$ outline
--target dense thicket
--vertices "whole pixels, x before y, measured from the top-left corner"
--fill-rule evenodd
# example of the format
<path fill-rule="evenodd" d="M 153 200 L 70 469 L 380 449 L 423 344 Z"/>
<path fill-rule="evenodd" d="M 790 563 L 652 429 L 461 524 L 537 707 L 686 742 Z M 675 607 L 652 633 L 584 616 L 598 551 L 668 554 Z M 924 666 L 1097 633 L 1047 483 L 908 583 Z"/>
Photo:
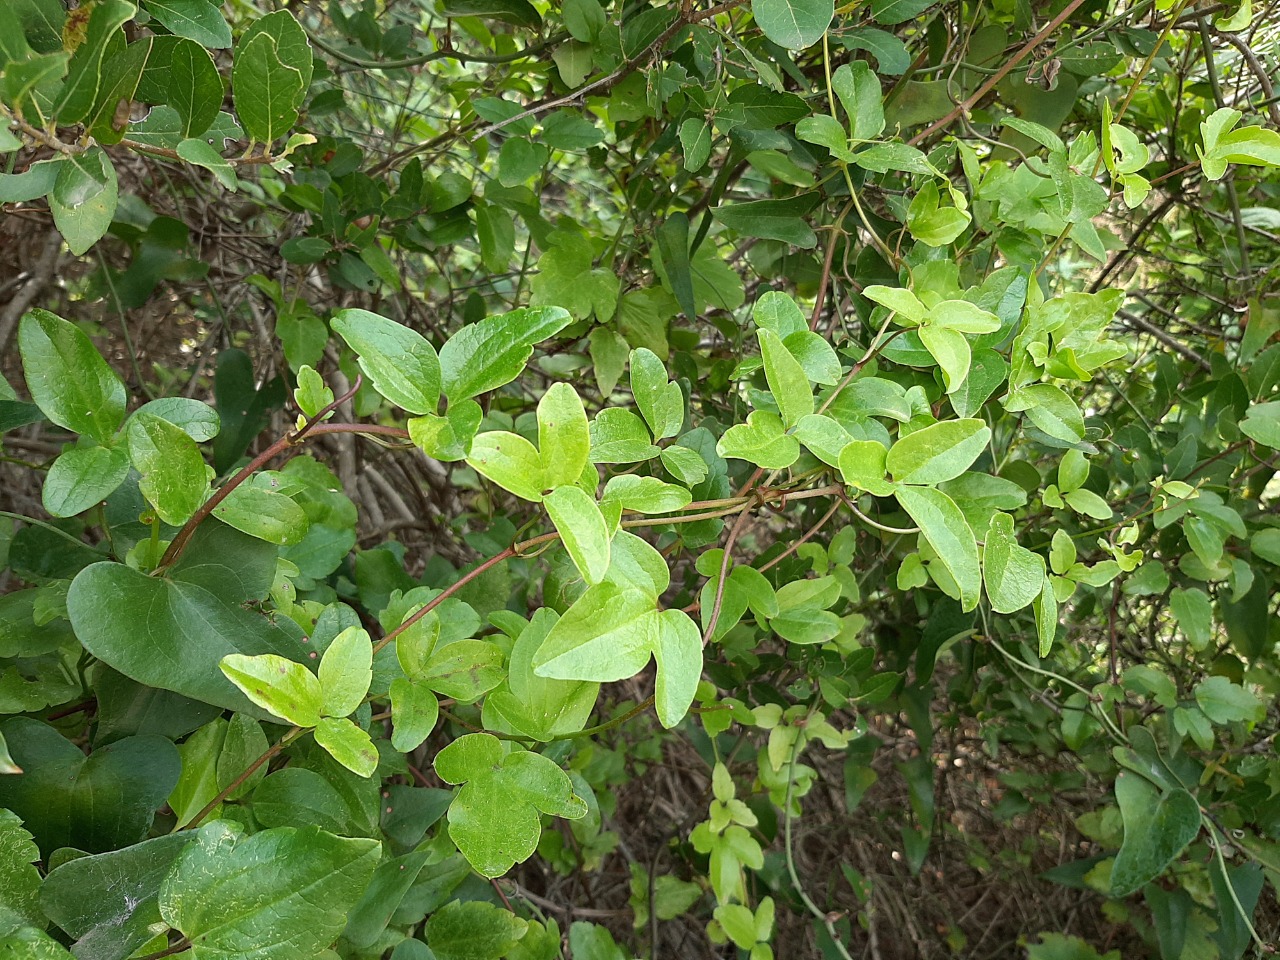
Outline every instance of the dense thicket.
<path fill-rule="evenodd" d="M 1280 760 L 1276 759 L 1280 458 L 1280 116 L 1278 4 L 1157 0 L 829 1 L 369 0 L 271 6 L 208 0 L 14 0 L 0 6 L 0 326 L 3 505 L 0 515 L 0 956 L 524 960 L 745 956 L 1233 959 L 1270 953 L 1280 936 Z"/>

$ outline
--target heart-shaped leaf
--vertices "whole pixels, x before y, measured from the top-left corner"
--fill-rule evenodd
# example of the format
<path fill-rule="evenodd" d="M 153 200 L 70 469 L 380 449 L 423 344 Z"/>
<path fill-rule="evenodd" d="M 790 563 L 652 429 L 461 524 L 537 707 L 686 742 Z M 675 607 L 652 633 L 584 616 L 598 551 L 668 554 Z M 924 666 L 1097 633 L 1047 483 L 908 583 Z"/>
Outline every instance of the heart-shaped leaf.
<path fill-rule="evenodd" d="M 19 717 L 6 721 L 0 728 L 23 775 L 0 776 L 0 805 L 18 813 L 46 857 L 57 847 L 68 846 L 91 852 L 111 850 L 141 841 L 150 827 L 157 808 L 166 800 L 181 774 L 181 760 L 171 740 L 151 735 L 128 737 L 101 748 L 88 757 L 53 728 L 34 719 Z"/>

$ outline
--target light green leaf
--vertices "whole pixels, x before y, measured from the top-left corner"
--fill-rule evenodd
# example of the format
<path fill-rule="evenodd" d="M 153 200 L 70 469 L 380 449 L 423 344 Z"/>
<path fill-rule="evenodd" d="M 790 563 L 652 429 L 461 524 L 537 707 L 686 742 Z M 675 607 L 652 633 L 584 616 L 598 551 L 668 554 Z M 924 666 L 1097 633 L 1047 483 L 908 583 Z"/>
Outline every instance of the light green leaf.
<path fill-rule="evenodd" d="M 554 679 L 610 682 L 629 678 L 637 673 L 648 663 L 660 626 L 654 597 L 641 589 L 621 589 L 611 582 L 606 581 L 589 588 L 569 609 L 552 628 L 532 660 L 536 676 Z"/>
<path fill-rule="evenodd" d="M 161 885 L 159 899 L 162 918 L 191 941 L 193 960 L 281 960 L 285 957 L 314 957 L 340 936 L 349 912 L 369 882 L 381 856 L 381 845 L 372 839 L 336 837 L 315 827 L 266 829 L 246 838 L 235 824 L 218 821 L 201 828 Z"/>
<path fill-rule="evenodd" d="M 360 367 L 379 394 L 410 413 L 419 414 L 435 413 L 438 406 L 441 383 L 441 365 L 434 348 L 421 335 L 399 323 L 368 311 L 353 308 L 339 311 L 331 321 L 331 326 L 358 355 Z"/>
<path fill-rule="evenodd" d="M 210 171 L 222 186 L 232 193 L 238 189 L 238 180 L 230 163 L 212 146 L 203 139 L 189 138 L 181 141 L 177 146 L 176 151 L 181 159 Z"/>
<path fill-rule="evenodd" d="M 943 300 L 929 310 L 929 324 L 958 331 L 967 334 L 984 334 L 999 331 L 1001 324 L 1000 319 L 995 315 L 965 300 Z"/>
<path fill-rule="evenodd" d="M 30 923 L 43 925 L 45 921 L 40 906 L 41 874 L 34 864 L 42 859 L 40 851 L 29 832 L 24 828 L 18 815 L 7 809 L 0 809 L 0 868 L 5 878 L 5 885 L 0 906 Z"/>
<path fill-rule="evenodd" d="M 979 419 L 945 421 L 923 428 L 898 439 L 888 451 L 885 465 L 895 480 L 902 483 L 935 485 L 958 477 L 966 471 L 982 453 L 991 438 L 990 429 Z"/>
<path fill-rule="evenodd" d="M 343 766 L 362 777 L 371 777 L 378 767 L 378 753 L 368 734 L 349 719 L 334 717 L 322 717 L 314 729 L 315 741 Z"/>
<path fill-rule="evenodd" d="M 539 429 L 539 453 L 543 488 L 555 488 L 578 481 L 587 465 L 591 444 L 590 433 L 586 415 L 582 402 L 574 388 L 566 383 L 556 383 L 544 394 L 537 407 L 537 417 Z"/>
<path fill-rule="evenodd" d="M 307 534 L 309 526 L 306 512 L 300 504 L 277 489 L 281 485 L 280 474 L 259 473 L 237 487 L 213 510 L 213 515 L 230 526 L 259 539 L 279 545 L 299 544 Z"/>
<path fill-rule="evenodd" d="M 1015 537 L 1013 518 L 1006 513 L 996 512 L 986 533 L 983 555 L 983 574 L 988 597 L 994 610 L 1003 614 L 1013 613 L 1031 604 L 1041 592 L 1046 578 L 1045 564 L 1043 558 L 1018 544 Z"/>
<path fill-rule="evenodd" d="M 109 157 L 100 147 L 94 146 L 85 152 L 66 157 L 60 166 L 54 188 L 48 199 L 54 222 L 73 254 L 80 255 L 86 252 L 105 234 L 113 219 L 118 201 L 117 175 Z"/>
<path fill-rule="evenodd" d="M 769 330 L 761 329 L 757 333 L 761 348 L 767 380 L 782 413 L 783 421 L 788 428 L 794 427 L 801 418 L 813 414 L 815 408 L 812 389 L 804 369 L 786 347 L 781 339 Z"/>
<path fill-rule="evenodd" d="M 1058 624 L 1057 601 L 1051 578 L 1046 577 L 1034 607 L 1034 613 L 1037 626 L 1038 644 L 1039 657 L 1046 657 L 1051 651 Z"/>
<path fill-rule="evenodd" d="M 637 462 L 647 460 L 664 452 L 650 442 L 650 433 L 643 420 L 629 411 L 619 408 L 608 408 L 601 411 L 590 424 L 591 446 L 589 456 L 591 462 L 608 464 Z"/>
<path fill-rule="evenodd" d="M 345 629 L 332 641 L 323 654 L 318 670 L 318 678 L 323 690 L 322 714 L 331 717 L 347 717 L 356 710 L 368 692 L 372 677 L 372 644 L 368 633 L 361 628 L 352 626 Z"/>
<path fill-rule="evenodd" d="M 437 774 L 448 784 L 465 784 L 448 808 L 449 836 L 479 874 L 495 878 L 534 853 L 541 831 L 539 812 L 572 819 L 586 816 L 587 804 L 573 792 L 571 780 L 555 763 L 545 757 L 514 747 L 505 753 L 501 740 L 484 733 L 460 736 L 438 753 L 433 763 Z"/>
<path fill-rule="evenodd" d="M 610 479 L 605 488 L 602 502 L 616 501 L 625 509 L 647 514 L 662 514 L 678 511 L 692 501 L 692 494 L 685 488 L 664 482 L 654 477 L 644 477 L 632 474 L 625 474 Z"/>
<path fill-rule="evenodd" d="M 835 159 L 844 163 L 852 163 L 856 157 L 849 148 L 849 139 L 845 127 L 833 117 L 827 114 L 818 113 L 814 115 L 805 117 L 796 124 L 795 130 L 797 138 L 808 143 L 813 143 L 826 148 Z"/>
<path fill-rule="evenodd" d="M 124 385 L 81 331 L 73 324 L 41 309 L 34 309 L 23 317 L 19 330 L 19 344 L 28 388 L 34 401 L 51 421 L 71 431 L 87 435 L 104 445 L 109 443 L 125 418 L 126 396 Z"/>
<path fill-rule="evenodd" d="M 1049 436 L 1067 443 L 1075 443 L 1084 438 L 1084 427 L 1083 416 L 1077 404 L 1059 387 L 1046 383 L 1035 383 L 1012 392 L 1004 407 L 1011 412 L 1025 412 L 1027 417 L 1042 431 Z"/>
<path fill-rule="evenodd" d="M 576 567 L 589 584 L 600 583 L 610 563 L 610 534 L 600 507 L 594 499 L 576 486 L 566 485 L 554 489 L 544 497 L 543 502 Z"/>
<path fill-rule="evenodd" d="M 1225 724 L 1233 722 L 1259 722 L 1265 717 L 1266 709 L 1264 704 L 1252 693 L 1223 676 L 1212 676 L 1196 685 L 1194 693 L 1197 704 L 1214 724 Z"/>
<path fill-rule="evenodd" d="M 220 418 L 216 410 L 208 404 L 197 400 L 181 397 L 162 397 L 143 404 L 139 410 L 159 417 L 179 427 L 198 443 L 210 440 L 218 435 L 220 428 Z"/>
<path fill-rule="evenodd" d="M 656 354 L 646 348 L 640 348 L 632 351 L 630 361 L 632 391 L 637 405 L 648 424 L 655 440 L 675 436 L 684 421 L 684 397 L 678 385 L 668 381 L 665 367 Z"/>
<path fill-rule="evenodd" d="M 887 457 L 885 447 L 877 441 L 865 440 L 852 440 L 840 452 L 838 465 L 845 483 L 854 487 L 865 490 L 878 496 L 886 496 L 893 490 L 885 478 Z"/>
<path fill-rule="evenodd" d="M 922 323 L 928 318 L 928 310 L 915 294 L 909 290 L 879 285 L 867 285 L 862 292 L 865 297 L 887 308 L 913 325 Z"/>
<path fill-rule="evenodd" d="M 393 731 L 391 740 L 393 748 L 402 753 L 411 752 L 421 745 L 434 729 L 439 717 L 439 702 L 434 692 L 424 683 L 418 683 L 403 677 L 392 681 L 389 692 L 391 703 Z"/>
<path fill-rule="evenodd" d="M 657 668 L 655 692 L 655 709 L 660 722 L 667 729 L 671 729 L 683 719 L 693 701 L 702 672 L 703 656 L 701 633 L 689 616 L 680 610 L 669 609 L 661 612 L 653 652 Z"/>
<path fill-rule="evenodd" d="M 515 495 L 534 502 L 541 502 L 548 485 L 545 480 L 542 462 L 537 449 L 525 438 L 516 434 L 500 431 L 477 434 L 466 462 L 479 473 Z"/>
<path fill-rule="evenodd" d="M 895 496 L 920 529 L 923 536 L 937 556 L 937 560 L 951 576 L 958 590 L 962 608 L 966 612 L 976 608 L 981 590 L 982 577 L 975 538 L 960 510 L 947 495 L 933 488 L 902 486 L 895 491 Z"/>
<path fill-rule="evenodd" d="M 247 656 L 240 654 L 229 654 L 220 661 L 221 671 L 253 702 L 275 716 L 301 727 L 313 727 L 319 722 L 324 699 L 324 692 L 319 680 L 303 665 L 274 654 Z"/>
<path fill-rule="evenodd" d="M 1239 428 L 1245 435 L 1258 442 L 1274 449 L 1280 449 L 1280 400 L 1264 403 L 1254 403 L 1246 411 L 1245 417 L 1239 422 Z"/>
<path fill-rule="evenodd" d="M 829 416 L 812 414 L 800 418 L 792 433 L 807 449 L 821 460 L 831 466 L 838 466 L 840 454 L 854 439 L 845 428 Z"/>
<path fill-rule="evenodd" d="M 1111 507 L 1101 497 L 1089 490 L 1081 488 L 1064 493 L 1063 498 L 1067 504 L 1073 511 L 1101 521 L 1110 520 L 1113 514 Z"/>
<path fill-rule="evenodd" d="M 130 461 L 140 474 L 139 488 L 164 522 L 178 527 L 189 519 L 204 501 L 208 492 L 209 482 L 204 461 L 194 441 L 180 428 L 152 414 L 138 411 L 129 420 L 125 431 Z"/>
<path fill-rule="evenodd" d="M 799 459 L 800 445 L 796 438 L 785 433 L 782 421 L 777 415 L 770 412 L 757 410 L 750 413 L 745 424 L 736 424 L 727 430 L 717 445 L 717 453 L 722 457 L 746 460 L 766 469 L 784 469 Z"/>
<path fill-rule="evenodd" d="M 817 42 L 826 31 L 834 16 L 834 0 L 752 0 L 752 12 L 757 24 L 768 39 L 787 49 L 802 50 Z"/>
<path fill-rule="evenodd" d="M 129 457 L 122 447 L 78 446 L 65 450 L 51 466 L 42 486 L 42 503 L 48 513 L 56 517 L 71 517 L 84 511 L 104 500 L 119 487 L 129 473 Z"/>
<path fill-rule="evenodd" d="M 971 362 L 971 350 L 968 342 L 962 333 L 948 327 L 929 324 L 917 328 L 920 340 L 941 368 L 948 394 L 960 389 L 968 375 Z"/>
<path fill-rule="evenodd" d="M 533 347 L 560 332 L 573 318 L 566 309 L 555 306 L 525 308 L 488 318 L 461 328 L 442 347 L 439 356 L 443 379 L 443 390 L 451 404 L 493 390 L 515 379 L 532 355 Z"/>
<path fill-rule="evenodd" d="M 1194 797 L 1183 789 L 1170 790 L 1162 795 L 1149 781 L 1129 771 L 1122 771 L 1117 777 L 1115 791 L 1124 827 L 1123 843 L 1112 867 L 1110 878 L 1112 896 L 1123 897 L 1135 892 L 1159 875 L 1199 834 L 1201 823 L 1200 808 Z"/>
<path fill-rule="evenodd" d="M 215 49 L 229 48 L 232 44 L 232 34 L 229 26 L 219 10 L 211 0 L 143 0 L 144 5 L 154 18 L 175 35 L 188 38 L 205 47 Z"/>
<path fill-rule="evenodd" d="M 625 369 L 629 353 L 627 341 L 613 329 L 598 327 L 591 332 L 589 339 L 589 352 L 593 363 L 597 387 L 602 397 L 606 399 L 612 394 Z M 583 0 L 583 2 L 595 3 L 595 0 Z"/>
<path fill-rule="evenodd" d="M 852 139 L 856 141 L 872 140 L 880 135 L 885 126 L 881 88 L 879 78 L 873 73 L 865 60 L 857 60 L 850 64 L 843 64 L 831 75 L 831 84 L 849 118 L 849 128 Z"/>
<path fill-rule="evenodd" d="M 410 419 L 407 424 L 411 440 L 430 457 L 446 462 L 453 462 L 464 459 L 468 455 L 474 438 L 483 418 L 483 412 L 479 404 L 470 399 L 451 402 L 444 417 L 428 414 Z"/>

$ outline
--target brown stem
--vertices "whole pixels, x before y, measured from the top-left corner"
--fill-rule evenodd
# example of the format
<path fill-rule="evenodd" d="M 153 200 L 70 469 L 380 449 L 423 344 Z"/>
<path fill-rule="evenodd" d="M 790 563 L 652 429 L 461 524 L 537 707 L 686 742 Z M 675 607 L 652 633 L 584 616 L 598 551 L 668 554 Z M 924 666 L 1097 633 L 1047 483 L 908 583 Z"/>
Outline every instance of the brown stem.
<path fill-rule="evenodd" d="M 1044 41 L 1081 6 L 1084 0 L 1072 0 L 1055 17 L 981 85 L 975 93 L 956 105 L 954 109 L 908 141 L 910 145 L 915 145 L 948 126 L 960 116 L 967 113 L 1008 74 Z"/>

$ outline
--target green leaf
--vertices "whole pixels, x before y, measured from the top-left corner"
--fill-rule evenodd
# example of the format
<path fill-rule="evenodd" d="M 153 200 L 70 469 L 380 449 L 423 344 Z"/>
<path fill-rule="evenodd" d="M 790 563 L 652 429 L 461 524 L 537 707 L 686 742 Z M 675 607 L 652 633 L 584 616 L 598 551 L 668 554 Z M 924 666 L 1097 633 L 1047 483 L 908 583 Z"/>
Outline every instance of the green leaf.
<path fill-rule="evenodd" d="M 290 545 L 300 543 L 308 533 L 309 523 L 303 507 L 290 497 L 276 490 L 281 484 L 280 475 L 259 473 L 235 488 L 213 511 L 213 515 L 226 524 L 251 536 L 278 545 Z"/>
<path fill-rule="evenodd" d="M 1069 507 L 1074 511 L 1100 521 L 1110 520 L 1113 515 L 1112 509 L 1101 497 L 1089 490 L 1082 488 L 1064 493 L 1063 498 Z"/>
<path fill-rule="evenodd" d="M 534 854 L 541 831 L 539 812 L 576 820 L 586 815 L 587 804 L 575 794 L 569 777 L 554 763 L 545 757 L 512 747 L 504 756 L 503 742 L 488 734 L 468 734 L 454 740 L 437 754 L 433 764 L 438 775 L 447 783 L 465 785 L 451 803 L 448 814 L 449 836 L 480 875 L 495 878 Z"/>
<path fill-rule="evenodd" d="M 302 659 L 307 654 L 299 629 L 284 617 L 273 621 L 244 608 L 244 603 L 265 598 L 274 577 L 276 548 L 247 537 L 215 521 L 206 521 L 197 531 L 181 561 L 172 568 L 169 577 L 151 577 L 121 564 L 105 562 L 89 565 L 75 577 L 67 595 L 67 610 L 76 635 L 90 653 L 139 683 L 181 693 L 196 700 L 264 717 L 221 673 L 217 665 L 225 654 L 279 653 Z"/>
<path fill-rule="evenodd" d="M 648 662 L 655 643 L 659 624 L 654 596 L 641 589 L 620 587 L 607 580 L 589 588 L 568 610 L 551 629 L 532 661 L 535 675 L 552 679 L 609 682 L 630 678 L 640 671 Z"/>
<path fill-rule="evenodd" d="M 971 350 L 968 342 L 962 333 L 948 327 L 928 323 L 918 328 L 918 334 L 922 343 L 937 362 L 943 373 L 945 385 L 948 393 L 956 392 L 962 387 L 968 375 L 971 363 Z"/>
<path fill-rule="evenodd" d="M 1112 896 L 1124 898 L 1159 876 L 1199 833 L 1201 824 L 1200 808 L 1194 797 L 1183 789 L 1170 790 L 1162 795 L 1149 781 L 1129 771 L 1122 771 L 1117 777 L 1115 791 L 1124 827 L 1123 842 L 1112 867 L 1110 878 Z"/>
<path fill-rule="evenodd" d="M 440 9 L 444 16 L 452 18 L 465 17 L 476 17 L 494 20 L 533 29 L 540 29 L 542 22 L 541 17 L 536 8 L 526 0 L 444 0 Z"/>
<path fill-rule="evenodd" d="M 318 670 L 318 678 L 323 691 L 323 703 L 319 712 L 328 717 L 346 717 L 355 711 L 367 694 L 372 680 L 372 644 L 368 633 L 361 628 L 352 626 L 345 629 L 334 638 L 323 654 Z"/>
<path fill-rule="evenodd" d="M 175 148 L 181 159 L 210 171 L 222 186 L 234 193 L 238 187 L 238 180 L 230 163 L 213 147 L 204 140 L 197 138 L 183 139 Z"/>
<path fill-rule="evenodd" d="M 686 485 L 694 485 L 703 481 L 708 473 L 708 464 L 698 453 L 683 446 L 676 445 L 662 449 L 661 454 L 662 463 L 672 475 Z"/>
<path fill-rule="evenodd" d="M 1015 537 L 1013 518 L 1005 513 L 996 512 L 986 533 L 983 554 L 983 574 L 988 597 L 994 610 L 1003 614 L 1013 613 L 1031 604 L 1041 592 L 1045 582 L 1046 572 L 1043 558 L 1018 544 Z"/>
<path fill-rule="evenodd" d="M 181 397 L 164 397 L 147 402 L 140 407 L 138 412 L 144 412 L 159 417 L 180 428 L 198 443 L 210 440 L 218 435 L 220 428 L 220 419 L 216 410 L 206 403 L 197 400 Z"/>
<path fill-rule="evenodd" d="M 794 427 L 803 417 L 813 414 L 815 408 L 812 389 L 804 369 L 790 352 L 779 337 L 767 330 L 761 329 L 757 333 L 761 348 L 767 380 L 781 411 L 784 424 L 789 428 Z"/>
<path fill-rule="evenodd" d="M 940 247 L 948 245 L 959 237 L 969 225 L 971 218 L 968 213 L 954 206 L 940 206 L 938 186 L 931 180 L 918 191 L 908 207 L 907 222 L 910 233 L 919 242 L 931 247 Z"/>
<path fill-rule="evenodd" d="M 958 597 L 965 612 L 974 609 L 977 605 L 981 588 L 982 577 L 974 535 L 957 506 L 947 495 L 933 488 L 903 486 L 895 490 L 895 495 L 900 503 L 921 530 L 921 534 L 937 555 L 937 560 L 951 576 L 959 593 Z"/>
<path fill-rule="evenodd" d="M 251 701 L 275 716 L 300 727 L 314 727 L 319 721 L 324 700 L 324 692 L 319 680 L 303 665 L 274 654 L 248 656 L 240 654 L 228 654 L 222 658 L 219 665 L 224 675 L 234 683 Z"/>
<path fill-rule="evenodd" d="M 183 524 L 201 506 L 208 492 L 209 483 L 204 461 L 194 441 L 180 428 L 152 414 L 138 411 L 129 420 L 125 431 L 130 461 L 140 474 L 139 488 L 164 522 L 176 526 Z"/>
<path fill-rule="evenodd" d="M 473 400 L 451 401 L 444 418 L 429 414 L 409 419 L 408 426 L 411 440 L 429 456 L 445 462 L 453 462 L 464 459 L 468 454 L 483 417 L 482 408 Z"/>
<path fill-rule="evenodd" d="M 768 39 L 787 49 L 802 50 L 817 42 L 826 31 L 834 16 L 834 3 L 830 0 L 752 0 L 752 12 L 757 24 Z"/>
<path fill-rule="evenodd" d="M 630 381 L 636 404 L 647 422 L 655 440 L 677 435 L 684 420 L 684 396 L 678 385 L 668 381 L 665 367 L 656 354 L 646 348 L 640 348 L 632 351 L 630 358 Z"/>
<path fill-rule="evenodd" d="M 495 643 L 465 638 L 437 648 L 423 669 L 419 678 L 438 694 L 466 703 L 474 701 L 497 686 L 503 678 L 503 652 Z"/>
<path fill-rule="evenodd" d="M 495 905 L 482 901 L 464 901 L 454 900 L 432 913 L 425 927 L 425 938 L 436 960 L 486 960 L 508 956 L 526 934 L 530 923 Z"/>
<path fill-rule="evenodd" d="M 96 146 L 85 152 L 67 157 L 60 167 L 53 192 L 48 197 L 54 222 L 73 254 L 82 255 L 105 234 L 113 219 L 118 200 L 117 176 L 109 158 L 101 148 Z"/>
<path fill-rule="evenodd" d="M 52 727 L 31 718 L 13 717 L 0 724 L 0 732 L 9 744 L 14 761 L 25 771 L 19 775 L 0 776 L 0 805 L 19 815 L 46 858 L 57 848 L 69 846 L 92 853 L 117 849 L 143 840 L 152 824 L 155 812 L 165 801 L 181 773 L 181 761 L 171 741 L 157 735 L 130 736 L 97 749 L 88 757 Z"/>
<path fill-rule="evenodd" d="M 539 455 L 543 488 L 555 488 L 578 481 L 587 465 L 591 443 L 588 422 L 582 402 L 574 388 L 566 383 L 556 383 L 547 391 L 537 405 L 537 417 L 539 428 Z"/>
<path fill-rule="evenodd" d="M 966 471 L 982 453 L 990 440 L 991 432 L 982 420 L 974 419 L 942 421 L 897 439 L 888 452 L 886 462 L 887 469 L 896 481 L 909 484 L 935 485 L 958 477 Z"/>
<path fill-rule="evenodd" d="M 1197 684 L 1194 691 L 1197 704 L 1214 724 L 1225 724 L 1239 721 L 1246 722 L 1259 722 L 1264 718 L 1266 709 L 1263 703 L 1252 693 L 1223 676 L 1213 676 Z"/>
<path fill-rule="evenodd" d="M 534 445 L 520 435 L 501 431 L 494 431 L 478 434 L 466 459 L 468 464 L 480 474 L 515 495 L 534 502 L 542 502 L 544 490 L 548 488 L 540 455 Z"/>
<path fill-rule="evenodd" d="M 642 477 L 631 473 L 609 479 L 601 502 L 616 501 L 625 509 L 646 514 L 662 514 L 678 511 L 692 501 L 692 495 L 686 488 L 666 483 L 654 477 Z"/>
<path fill-rule="evenodd" d="M 436 412 L 441 388 L 441 364 L 433 347 L 421 335 L 399 323 L 368 311 L 353 308 L 339 311 L 331 321 L 331 326 L 358 355 L 360 367 L 380 395 L 408 412 L 421 415 Z"/>
<path fill-rule="evenodd" d="M 0 810 L 0 868 L 5 878 L 5 886 L 0 905 L 30 923 L 43 925 L 44 921 L 40 905 L 42 878 L 40 872 L 34 865 L 41 857 L 40 851 L 29 832 L 24 828 L 18 815 L 9 810 Z"/>
<path fill-rule="evenodd" d="M 332 943 L 345 926 L 349 909 L 356 903 L 372 877 L 381 854 L 381 844 L 371 839 L 338 837 L 313 827 L 268 829 L 245 838 L 234 824 L 216 821 L 200 829 L 160 887 L 160 911 L 163 919 L 191 940 L 194 960 L 234 957 L 238 960 L 273 960 L 285 957 L 313 957 Z"/>
<path fill-rule="evenodd" d="M 393 732 L 391 741 L 393 748 L 402 753 L 411 752 L 421 745 L 434 729 L 439 717 L 439 702 L 433 691 L 424 683 L 418 683 L 406 678 L 396 678 L 390 686 Z"/>
<path fill-rule="evenodd" d="M 530 307 L 491 317 L 462 328 L 449 339 L 441 349 L 439 359 L 443 377 L 443 389 L 451 404 L 492 390 L 509 382 L 519 375 L 532 354 L 533 346 L 555 335 L 572 321 L 572 316 L 561 307 Z"/>
<path fill-rule="evenodd" d="M 154 927 L 163 925 L 158 904 L 159 889 L 166 874 L 192 838 L 191 834 L 171 834 L 113 851 L 68 861 L 51 871 L 41 890 L 41 903 L 46 914 L 66 933 L 77 940 L 76 950 L 79 957 L 129 957 L 155 936 Z"/>
<path fill-rule="evenodd" d="M 852 440 L 840 451 L 838 465 L 845 483 L 851 486 L 868 491 L 878 496 L 887 496 L 893 489 L 885 479 L 887 457 L 884 446 L 877 441 L 867 440 Z"/>
<path fill-rule="evenodd" d="M 840 454 L 854 439 L 846 429 L 829 416 L 813 414 L 800 418 L 792 433 L 810 452 L 829 465 L 838 466 Z"/>
<path fill-rule="evenodd" d="M 1051 578 L 1047 576 L 1034 607 L 1034 611 L 1037 627 L 1039 657 L 1046 657 L 1051 651 L 1058 624 L 1057 601 Z"/>
<path fill-rule="evenodd" d="M 311 49 L 304 30 L 288 11 L 282 10 L 257 18 L 237 43 L 232 71 L 232 85 L 237 116 L 250 139 L 269 145 L 288 132 L 297 120 L 298 112 L 310 83 L 313 67 Z"/>
<path fill-rule="evenodd" d="M 1084 437 L 1084 427 L 1083 416 L 1077 404 L 1060 387 L 1045 383 L 1037 383 L 1019 389 L 1011 393 L 1004 406 L 1011 412 L 1025 412 L 1027 417 L 1042 431 L 1049 436 L 1073 445 Z"/>
<path fill-rule="evenodd" d="M 865 141 L 878 137 L 884 129 L 885 123 L 880 82 L 865 60 L 858 60 L 850 64 L 843 64 L 831 75 L 831 84 L 848 116 L 850 133 L 854 141 Z"/>
<path fill-rule="evenodd" d="M 78 446 L 64 451 L 50 467 L 42 489 L 42 502 L 49 514 L 56 517 L 70 517 L 89 509 L 107 498 L 125 479 L 129 470 L 129 458 L 122 448 Z"/>
<path fill-rule="evenodd" d="M 1245 435 L 1258 442 L 1274 449 L 1280 449 L 1280 400 L 1270 402 L 1252 404 L 1247 410 L 1245 416 L 1239 423 L 1239 428 Z"/>
<path fill-rule="evenodd" d="M 783 422 L 777 415 L 770 412 L 757 410 L 750 413 L 745 424 L 736 424 L 728 429 L 718 443 L 716 449 L 720 457 L 743 459 L 766 469 L 784 469 L 799 459 L 800 445 L 796 438 L 785 433 Z"/>
<path fill-rule="evenodd" d="M 88 435 L 103 445 L 109 444 L 124 419 L 126 396 L 124 385 L 98 353 L 88 338 L 74 325 L 44 310 L 34 309 L 24 316 L 19 327 L 19 345 L 28 387 L 32 398 L 46 416 L 56 424 L 74 432 Z"/>
<path fill-rule="evenodd" d="M 669 609 L 661 612 L 653 652 L 657 668 L 654 705 L 659 720 L 664 728 L 671 729 L 681 722 L 693 701 L 701 677 L 703 665 L 703 652 L 701 632 L 687 614 L 679 610 Z"/>
<path fill-rule="evenodd" d="M 371 777 L 378 767 L 378 752 L 367 733 L 349 719 L 334 717 L 325 717 L 320 719 L 314 730 L 315 741 L 343 766 L 362 777 Z"/>
<path fill-rule="evenodd" d="M 821 197 L 815 192 L 785 199 L 744 201 L 712 208 L 712 217 L 744 236 L 776 240 L 805 249 L 811 249 L 817 245 L 817 235 L 804 218 L 816 207 Z M 755 7 L 762 2 L 790 7 L 793 0 L 755 0 Z M 797 0 L 802 3 L 829 4 L 829 0 Z"/>
<path fill-rule="evenodd" d="M 879 23 L 892 25 L 913 19 L 933 5 L 937 0 L 871 0 L 871 12 L 874 19 Z"/>
<path fill-rule="evenodd" d="M 610 532 L 596 500 L 575 485 L 559 486 L 544 497 L 543 503 L 576 567 L 589 584 L 600 583 L 610 563 Z"/>
<path fill-rule="evenodd" d="M 215 49 L 229 48 L 232 44 L 232 34 L 229 26 L 219 10 L 210 0 L 143 0 L 143 4 L 151 15 L 173 34 L 190 39 L 203 47 Z"/>
<path fill-rule="evenodd" d="M 102 0 L 92 7 L 83 40 L 76 48 L 69 61 L 66 80 L 53 106 L 53 111 L 59 124 L 70 125 L 83 121 L 90 115 L 106 83 L 110 63 L 123 52 L 126 42 L 122 26 L 136 14 L 136 6 L 123 0 Z M 74 164 L 76 157 L 72 155 L 69 160 Z"/>

